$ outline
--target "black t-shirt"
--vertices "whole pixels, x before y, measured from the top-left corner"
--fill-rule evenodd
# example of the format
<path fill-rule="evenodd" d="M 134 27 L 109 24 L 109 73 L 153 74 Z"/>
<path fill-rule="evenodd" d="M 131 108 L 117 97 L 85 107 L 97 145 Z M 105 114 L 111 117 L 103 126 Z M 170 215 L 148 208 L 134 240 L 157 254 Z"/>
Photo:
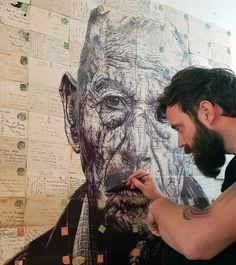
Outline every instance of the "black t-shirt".
<path fill-rule="evenodd" d="M 234 243 L 212 259 L 208 260 L 189 260 L 185 258 L 185 257 L 174 250 L 166 244 L 164 242 L 164 245 L 162 251 L 162 260 L 161 265 L 236 265 L 236 242 L 234 242 Z M 224 182 L 222 185 L 222 189 L 221 190 L 222 192 L 228 188 L 230 186 L 236 181 L 236 156 L 234 156 L 234 157 L 229 163 L 227 166 L 225 173 L 225 177 Z"/>
<path fill-rule="evenodd" d="M 236 156 L 234 156 L 228 164 L 225 171 L 225 176 L 224 181 L 222 185 L 221 191 L 223 192 L 224 191 L 236 181 Z"/>

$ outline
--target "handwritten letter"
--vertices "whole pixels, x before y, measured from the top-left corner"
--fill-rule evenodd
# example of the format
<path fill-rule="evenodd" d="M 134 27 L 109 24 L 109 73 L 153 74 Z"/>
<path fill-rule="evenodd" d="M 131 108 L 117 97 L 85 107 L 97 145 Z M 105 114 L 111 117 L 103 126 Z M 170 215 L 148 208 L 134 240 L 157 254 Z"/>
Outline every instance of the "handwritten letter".
<path fill-rule="evenodd" d="M 24 217 L 25 203 L 25 199 L 21 198 L 7 198 L 5 199 L 1 198 L 0 201 L 0 227 L 20 227 L 24 226 Z"/>
<path fill-rule="evenodd" d="M 25 168 L 26 167 L 27 151 L 27 143 L 26 139 L 18 138 L 10 138 L 0 137 L 0 165 L 4 166 L 11 165 L 17 166 Z"/>

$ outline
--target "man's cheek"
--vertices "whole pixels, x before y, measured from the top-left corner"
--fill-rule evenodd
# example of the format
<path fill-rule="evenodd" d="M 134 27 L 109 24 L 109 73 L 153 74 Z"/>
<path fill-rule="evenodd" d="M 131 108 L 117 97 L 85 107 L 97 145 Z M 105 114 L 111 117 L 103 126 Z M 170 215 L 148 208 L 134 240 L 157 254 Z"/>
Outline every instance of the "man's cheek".
<path fill-rule="evenodd" d="M 108 157 L 110 157 L 109 162 L 109 164 L 107 164 L 105 178 L 105 183 L 104 183 L 107 190 L 109 190 L 115 187 L 119 187 L 121 184 L 122 180 L 126 179 L 131 173 L 132 171 L 132 167 L 129 165 L 124 163 L 124 162 L 120 153 L 115 153 L 111 158 L 110 153 L 110 152 L 105 151 L 105 160 L 108 161 Z"/>
<path fill-rule="evenodd" d="M 113 130 L 111 130 L 109 131 L 104 129 L 102 133 L 103 139 L 103 148 L 108 150 L 107 153 L 109 154 L 110 151 L 110 155 L 111 154 L 118 151 L 124 150 L 124 146 L 129 140 L 129 138 L 127 134 L 128 132 L 128 128 L 127 128 L 124 123 L 123 125 Z M 128 151 L 127 148 L 126 151 Z"/>
<path fill-rule="evenodd" d="M 79 124 L 80 128 L 79 127 L 81 137 L 85 139 L 86 139 L 87 144 L 89 144 L 92 146 L 90 147 L 97 146 L 98 144 L 99 136 L 101 133 L 101 124 L 99 120 L 98 114 L 96 112 L 92 112 L 92 109 L 89 113 L 87 110 L 84 114 L 83 118 L 83 122 L 82 122 Z"/>
<path fill-rule="evenodd" d="M 126 110 L 115 110 L 103 107 L 102 106 L 99 114 L 99 118 L 101 122 L 102 125 L 108 130 L 113 130 L 118 127 L 123 125 L 126 119 L 127 119 L 128 111 Z"/>

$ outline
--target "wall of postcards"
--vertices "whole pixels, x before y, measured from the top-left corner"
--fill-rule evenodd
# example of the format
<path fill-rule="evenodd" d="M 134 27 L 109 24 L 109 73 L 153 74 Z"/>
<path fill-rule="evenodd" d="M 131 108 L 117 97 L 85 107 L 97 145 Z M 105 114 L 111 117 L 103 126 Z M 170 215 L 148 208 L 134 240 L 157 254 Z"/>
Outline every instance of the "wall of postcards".
<path fill-rule="evenodd" d="M 81 167 L 79 155 L 75 153 L 68 143 L 64 127 L 64 114 L 60 96 L 58 91 L 63 73 L 70 72 L 76 77 L 80 59 L 80 54 L 84 44 L 90 11 L 97 7 L 103 12 L 109 11 L 113 17 L 130 17 L 133 21 L 142 16 L 154 21 L 155 27 L 160 29 L 156 33 L 149 28 L 145 31 L 144 27 L 141 33 L 130 37 L 130 43 L 136 47 L 137 54 L 141 54 L 146 51 L 150 60 L 154 56 L 163 62 L 167 62 L 165 66 L 159 65 L 161 75 L 166 75 L 167 79 L 179 69 L 189 65 L 200 65 L 208 67 L 222 66 L 230 68 L 231 60 L 229 40 L 230 32 L 217 26 L 169 7 L 161 5 L 157 1 L 139 0 L 130 1 L 124 0 L 25 0 L 18 1 L 10 0 L 0 0 L 0 156 L 0 264 L 4 262 L 41 234 L 54 226 L 74 191 L 85 182 L 85 177 Z M 218 195 L 222 181 L 205 179 L 193 167 L 192 172 L 210 198 L 213 199 Z M 181 54 L 172 41 L 173 35 L 171 30 L 174 26 L 177 31 L 175 38 L 181 37 Z M 145 141 L 145 137 L 140 132 L 139 141 Z M 133 63 L 134 72 L 140 70 Z"/>

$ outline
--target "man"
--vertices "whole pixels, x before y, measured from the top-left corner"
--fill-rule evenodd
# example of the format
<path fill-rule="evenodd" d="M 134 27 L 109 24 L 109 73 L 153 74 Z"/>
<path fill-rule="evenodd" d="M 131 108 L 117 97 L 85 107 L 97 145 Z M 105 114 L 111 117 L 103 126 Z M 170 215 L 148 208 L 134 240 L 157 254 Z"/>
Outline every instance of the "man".
<path fill-rule="evenodd" d="M 180 71 L 173 77 L 169 85 L 165 88 L 164 92 L 158 99 L 156 114 L 157 120 L 162 122 L 168 120 L 170 126 L 178 132 L 178 146 L 184 149 L 186 153 L 192 153 L 196 165 L 205 176 L 216 177 L 225 161 L 225 154 L 236 154 L 236 76 L 230 70 L 222 69 L 210 69 L 191 67 Z M 136 179 L 137 175 L 146 173 L 141 169 L 130 176 L 128 184 L 138 187 L 147 198 L 154 200 L 149 207 L 148 224 L 151 231 L 154 235 L 161 236 L 166 243 L 162 257 L 163 265 L 172 264 L 236 264 L 236 167 L 235 156 L 227 167 L 223 187 L 224 191 L 210 206 L 203 208 L 195 207 L 177 206 L 161 195 L 152 177 L 148 175 L 141 180 Z"/>
<path fill-rule="evenodd" d="M 31 243 L 28 248 L 13 259 L 26 259 L 27 265 L 48 264 L 62 264 L 66 261 L 75 264 L 97 264 L 98 260 L 110 265 L 124 265 L 132 263 L 147 264 L 156 261 L 160 248 L 159 239 L 151 237 L 145 221 L 149 202 L 139 191 L 127 189 L 122 183 L 132 172 L 141 167 L 158 176 L 157 180 L 163 193 L 174 201 L 188 204 L 188 199 L 193 199 L 197 202 L 207 204 L 208 200 L 201 188 L 191 176 L 190 169 L 191 159 L 171 145 L 170 134 L 167 126 L 157 123 L 154 117 L 153 103 L 163 88 L 168 79 L 170 74 L 185 64 L 186 59 L 183 55 L 186 50 L 185 42 L 174 26 L 170 24 L 170 30 L 171 44 L 178 61 L 172 62 L 172 55 L 167 64 L 161 57 L 161 53 L 152 49 L 156 44 L 155 34 L 161 34 L 159 20 L 138 18 L 106 12 L 100 12 L 99 8 L 92 11 L 88 24 L 86 38 L 81 57 L 77 80 L 67 73 L 63 77 L 60 89 L 65 117 L 65 129 L 68 140 L 76 153 L 80 153 L 81 161 L 86 178 L 86 183 L 75 192 L 67 208 L 54 228 Z"/>

